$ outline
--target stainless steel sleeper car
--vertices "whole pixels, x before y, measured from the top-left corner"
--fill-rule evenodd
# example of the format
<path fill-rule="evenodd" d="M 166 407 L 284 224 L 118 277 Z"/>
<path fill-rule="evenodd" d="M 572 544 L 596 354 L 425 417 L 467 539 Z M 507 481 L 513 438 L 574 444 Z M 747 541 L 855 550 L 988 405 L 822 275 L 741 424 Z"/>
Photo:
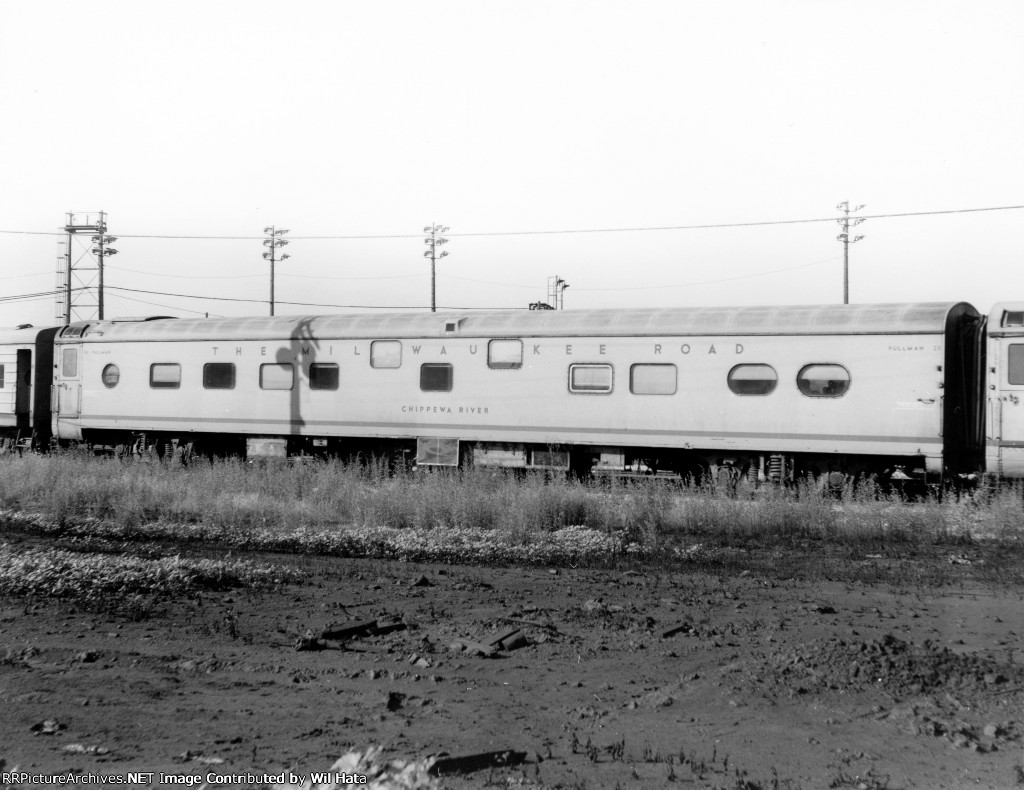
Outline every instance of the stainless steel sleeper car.
<path fill-rule="evenodd" d="M 651 473 L 784 480 L 807 474 L 834 481 L 865 473 L 925 481 L 986 471 L 1015 478 L 1024 472 L 1024 304 L 998 305 L 987 318 L 965 303 L 575 311 L 487 311 L 192 320 L 164 319 L 82 322 L 56 330 L 15 329 L 0 336 L 0 364 L 23 366 L 26 349 L 35 349 L 35 366 L 53 364 L 52 390 L 45 406 L 48 427 L 42 429 L 43 404 L 35 403 L 36 416 L 17 411 L 18 425 L 34 425 L 38 437 L 162 453 L 177 450 L 257 456 L 309 454 L 401 453 L 421 465 L 476 465 L 570 470 L 603 474 Z M 7 377 L 0 398 L 21 398 Z M 50 342 L 52 362 L 42 359 Z"/>

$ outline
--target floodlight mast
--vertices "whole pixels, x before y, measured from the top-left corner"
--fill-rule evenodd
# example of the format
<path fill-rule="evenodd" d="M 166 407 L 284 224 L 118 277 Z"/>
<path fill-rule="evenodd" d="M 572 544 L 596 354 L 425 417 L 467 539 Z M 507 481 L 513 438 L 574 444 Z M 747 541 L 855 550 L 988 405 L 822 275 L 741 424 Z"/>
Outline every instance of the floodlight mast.
<path fill-rule="evenodd" d="M 277 255 L 278 248 L 286 246 L 289 242 L 281 237 L 290 231 L 286 229 L 277 229 L 273 226 L 264 227 L 265 237 L 262 244 L 270 249 L 262 254 L 263 258 L 270 262 L 270 285 L 269 312 L 270 316 L 275 316 L 275 264 L 277 260 L 283 261 L 289 258 L 288 254 Z"/>
<path fill-rule="evenodd" d="M 447 243 L 448 239 L 440 235 L 449 231 L 449 227 L 433 223 L 429 226 L 424 227 L 424 233 L 430 234 L 424 238 L 424 243 L 429 247 L 424 252 L 424 257 L 430 258 L 431 262 L 431 312 L 436 312 L 436 259 L 446 257 L 449 253 L 445 251 L 437 252 L 437 248 Z"/>
<path fill-rule="evenodd" d="M 75 320 L 103 319 L 105 315 L 104 270 L 104 257 L 118 253 L 107 245 L 116 241 L 115 237 L 107 235 L 106 212 L 95 212 L 68 212 L 63 230 L 66 235 L 64 254 L 58 258 L 56 298 L 56 318 L 66 326 Z M 83 258 L 73 255 L 76 240 L 86 235 L 90 235 L 93 246 L 85 249 L 98 261 L 97 266 L 83 265 Z M 94 293 L 97 301 L 92 304 L 75 303 L 76 298 L 84 296 L 87 301 Z"/>

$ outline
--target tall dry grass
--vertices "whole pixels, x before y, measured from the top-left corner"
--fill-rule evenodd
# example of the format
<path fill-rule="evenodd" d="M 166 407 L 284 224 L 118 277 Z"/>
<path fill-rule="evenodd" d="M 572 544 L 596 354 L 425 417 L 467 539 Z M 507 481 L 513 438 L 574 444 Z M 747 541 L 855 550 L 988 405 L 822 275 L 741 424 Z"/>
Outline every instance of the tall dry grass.
<path fill-rule="evenodd" d="M 728 495 L 658 480 L 582 482 L 556 476 L 481 469 L 392 472 L 384 464 L 346 464 L 339 462 L 250 464 L 234 459 L 178 465 L 119 461 L 70 453 L 0 459 L 0 506 L 8 510 L 38 514 L 52 523 L 69 524 L 98 518 L 127 532 L 155 522 L 190 524 L 199 538 L 205 529 L 243 533 L 248 530 L 342 529 L 346 526 L 380 526 L 402 529 L 469 528 L 496 532 L 525 543 L 534 535 L 577 525 L 624 537 L 622 542 L 653 551 L 663 545 L 696 536 L 725 542 L 822 540 L 839 543 L 953 543 L 980 540 L 1019 544 L 1024 523 L 1024 499 L 1020 485 L 988 488 L 971 497 L 932 499 L 908 503 L 864 485 L 847 490 L 840 499 L 825 495 L 809 482 L 786 488 L 740 486 Z"/>

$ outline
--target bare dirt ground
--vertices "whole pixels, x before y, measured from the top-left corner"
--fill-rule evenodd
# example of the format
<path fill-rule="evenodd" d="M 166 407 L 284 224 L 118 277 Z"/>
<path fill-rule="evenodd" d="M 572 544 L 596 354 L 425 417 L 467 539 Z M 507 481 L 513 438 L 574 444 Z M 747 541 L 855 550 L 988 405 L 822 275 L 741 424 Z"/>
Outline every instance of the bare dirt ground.
<path fill-rule="evenodd" d="M 946 576 L 942 586 L 799 580 L 757 570 L 723 576 L 703 570 L 604 570 L 417 565 L 379 561 L 259 555 L 303 569 L 310 581 L 269 593 L 233 590 L 157 602 L 145 620 L 98 615 L 56 602 L 0 601 L 0 755 L 5 770 L 118 774 L 133 770 L 193 775 L 325 770 L 344 752 L 381 744 L 390 758 L 419 758 L 445 751 L 456 757 L 510 749 L 525 761 L 513 767 L 487 767 L 442 778 L 443 787 L 524 787 L 865 788 L 997 788 L 1021 786 L 1024 685 L 1022 587 Z M 489 657 L 456 641 L 488 643 L 518 627 L 523 631 Z M 948 549 L 917 563 L 981 562 L 969 556 L 950 558 Z"/>

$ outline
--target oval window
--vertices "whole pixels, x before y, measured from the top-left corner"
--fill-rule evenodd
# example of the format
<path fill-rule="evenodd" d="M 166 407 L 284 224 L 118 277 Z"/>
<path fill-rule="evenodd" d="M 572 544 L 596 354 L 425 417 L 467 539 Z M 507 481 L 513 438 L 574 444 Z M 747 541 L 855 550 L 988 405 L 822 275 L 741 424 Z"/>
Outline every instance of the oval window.
<path fill-rule="evenodd" d="M 728 386 L 733 393 L 740 395 L 766 395 L 774 391 L 777 385 L 778 377 L 774 368 L 766 364 L 741 364 L 732 368 L 729 373 L 727 379 Z"/>
<path fill-rule="evenodd" d="M 102 371 L 102 380 L 104 385 L 108 388 L 114 388 L 119 382 L 120 374 L 118 366 L 114 364 L 107 364 Z"/>
<path fill-rule="evenodd" d="M 805 395 L 811 397 L 840 397 L 848 391 L 850 384 L 850 375 L 847 369 L 841 365 L 835 364 L 811 364 L 803 367 L 799 372 L 797 378 L 797 384 L 800 391 Z"/>

